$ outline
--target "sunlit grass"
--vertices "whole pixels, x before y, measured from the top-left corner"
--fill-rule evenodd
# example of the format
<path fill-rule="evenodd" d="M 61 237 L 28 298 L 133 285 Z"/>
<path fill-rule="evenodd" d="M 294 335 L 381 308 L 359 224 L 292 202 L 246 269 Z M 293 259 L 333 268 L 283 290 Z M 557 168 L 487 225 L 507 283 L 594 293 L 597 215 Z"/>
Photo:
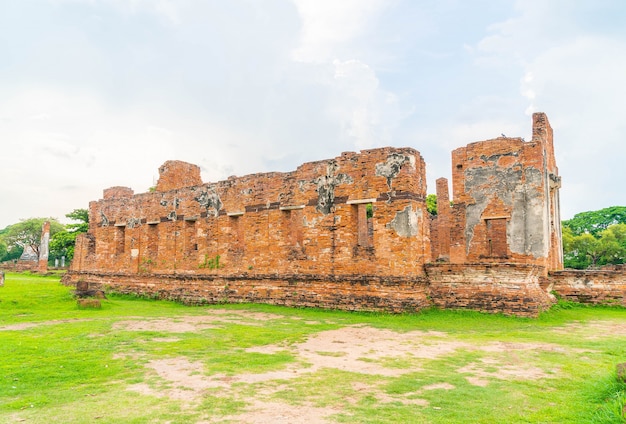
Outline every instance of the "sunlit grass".
<path fill-rule="evenodd" d="M 626 323 L 626 310 L 618 308 L 586 307 L 565 303 L 533 320 L 470 312 L 427 310 L 417 314 L 354 313 L 312 309 L 295 309 L 266 305 L 227 305 L 188 307 L 176 303 L 123 296 L 108 296 L 101 309 L 79 309 L 70 289 L 60 284 L 58 278 L 19 274 L 7 274 L 5 285 L 0 292 L 0 422 L 62 423 L 183 423 L 218 419 L 245 411 L 253 398 L 295 405 L 311 405 L 336 411 L 329 419 L 356 423 L 421 422 L 436 423 L 531 423 L 540 422 L 597 423 L 623 423 L 621 416 L 626 400 L 626 384 L 616 382 L 615 364 L 626 361 L 626 339 L 618 334 L 601 333 L 580 325 L 597 321 L 608 323 Z M 151 360 L 183 357 L 200 366 L 200 375 L 230 377 L 245 374 L 257 374 L 309 366 L 289 348 L 306 340 L 311 335 L 352 325 L 368 326 L 403 333 L 417 330 L 429 336 L 427 342 L 454 341 L 474 346 L 496 343 L 529 343 L 548 347 L 540 349 L 491 352 L 460 348 L 432 360 L 410 355 L 362 359 L 405 374 L 389 377 L 324 368 L 288 379 L 254 383 L 235 383 L 228 393 L 220 389 L 206 389 L 198 400 L 193 402 L 127 390 L 133 385 L 145 384 L 156 389 L 170 386 L 145 366 Z M 190 316 L 210 316 L 213 309 L 222 311 L 219 323 L 196 331 L 132 331 L 124 329 L 122 321 L 180 320 Z M 497 378 L 498 367 L 530 364 L 546 377 L 537 379 Z M 484 387 L 470 383 L 469 374 L 458 371 L 468 365 L 483 370 Z M 342 352 L 320 350 L 317 355 L 331 359 L 345 356 Z M 240 311 L 269 315 L 262 320 L 236 314 Z M 269 354 L 249 349 L 277 345 Z M 232 311 L 236 319 L 229 320 L 223 310 Z"/>

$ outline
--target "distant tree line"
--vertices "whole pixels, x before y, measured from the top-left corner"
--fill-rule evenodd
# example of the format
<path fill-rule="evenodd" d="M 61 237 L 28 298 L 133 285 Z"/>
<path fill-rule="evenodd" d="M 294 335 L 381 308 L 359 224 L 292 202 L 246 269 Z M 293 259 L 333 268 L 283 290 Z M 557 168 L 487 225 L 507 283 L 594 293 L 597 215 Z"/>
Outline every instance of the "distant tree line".
<path fill-rule="evenodd" d="M 20 258 L 25 249 L 31 249 L 35 255 L 39 255 L 42 227 L 45 220 L 50 222 L 49 262 L 53 263 L 64 256 L 68 264 L 74 256 L 74 251 L 76 236 L 88 230 L 88 209 L 76 209 L 65 216 L 77 222 L 64 225 L 54 218 L 34 218 L 26 219 L 0 230 L 0 262 L 14 261 Z"/>
<path fill-rule="evenodd" d="M 571 219 L 562 221 L 562 230 L 564 257 L 564 267 L 569 268 L 582 269 L 613 264 L 626 264 L 626 207 L 620 206 L 614 206 L 600 210 L 578 213 Z"/>

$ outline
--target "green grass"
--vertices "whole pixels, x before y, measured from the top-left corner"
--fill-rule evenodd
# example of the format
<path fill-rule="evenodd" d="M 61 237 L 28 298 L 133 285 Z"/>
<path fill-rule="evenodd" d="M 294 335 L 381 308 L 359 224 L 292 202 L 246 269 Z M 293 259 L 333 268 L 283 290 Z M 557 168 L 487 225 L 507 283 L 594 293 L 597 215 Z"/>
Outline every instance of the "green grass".
<path fill-rule="evenodd" d="M 626 360 L 626 341 L 623 333 L 613 334 L 585 324 L 599 322 L 623 328 L 626 324 L 625 308 L 587 307 L 564 302 L 534 320 L 469 312 L 429 310 L 416 314 L 353 313 L 312 309 L 295 309 L 266 305 L 229 305 L 190 307 L 171 302 L 112 295 L 102 302 L 102 309 L 79 309 L 70 289 L 61 285 L 58 276 L 47 277 L 9 273 L 0 294 L 0 422 L 62 423 L 181 423 L 222 420 L 237 422 L 237 415 L 247 410 L 254 400 L 277 402 L 297 407 L 305 405 L 333 410 L 328 420 L 350 423 L 560 423 L 625 423 L 623 413 L 626 403 L 626 384 L 616 381 L 615 365 Z M 184 358 L 189 362 L 200 366 L 192 375 L 228 380 L 236 377 L 310 367 L 292 348 L 314 334 L 353 325 L 403 332 L 422 331 L 424 346 L 454 341 L 461 347 L 427 360 L 408 354 L 358 358 L 402 373 L 397 376 L 373 375 L 324 367 L 292 378 L 247 383 L 236 380 L 230 387 L 204 387 L 193 402 L 166 395 L 177 386 L 147 366 L 151 361 Z M 123 322 L 148 322 L 158 320 L 173 322 L 217 316 L 216 323 L 193 331 L 155 330 L 132 331 Z M 500 367 L 531 366 L 546 378 L 497 378 Z M 539 349 L 487 351 L 473 348 L 497 343 L 549 345 L 552 349 Z M 472 385 L 463 367 L 479 368 L 486 386 Z M 316 354 L 329 360 L 341 359 L 345 353 L 321 348 Z M 147 392 L 128 390 L 135 385 L 151 389 Z M 258 350 L 267 346 L 276 346 L 272 351 Z M 267 314 L 260 320 L 255 314 Z"/>

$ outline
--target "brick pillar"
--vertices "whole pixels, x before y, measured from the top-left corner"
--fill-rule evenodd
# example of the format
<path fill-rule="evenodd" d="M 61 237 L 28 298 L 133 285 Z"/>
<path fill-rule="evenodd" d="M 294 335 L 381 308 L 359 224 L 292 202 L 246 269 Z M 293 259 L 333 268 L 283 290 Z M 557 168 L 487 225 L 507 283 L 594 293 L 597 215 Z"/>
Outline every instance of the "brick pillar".
<path fill-rule="evenodd" d="M 438 248 L 439 252 L 439 259 L 449 261 L 450 257 L 450 230 L 451 216 L 449 195 L 448 182 L 447 178 L 440 178 L 436 180 L 437 210 L 438 240 L 439 244 Z"/>
<path fill-rule="evenodd" d="M 39 249 L 38 272 L 43 274 L 47 273 L 48 269 L 49 246 L 50 236 L 50 222 L 47 221 L 43 223 L 41 239 Z"/>

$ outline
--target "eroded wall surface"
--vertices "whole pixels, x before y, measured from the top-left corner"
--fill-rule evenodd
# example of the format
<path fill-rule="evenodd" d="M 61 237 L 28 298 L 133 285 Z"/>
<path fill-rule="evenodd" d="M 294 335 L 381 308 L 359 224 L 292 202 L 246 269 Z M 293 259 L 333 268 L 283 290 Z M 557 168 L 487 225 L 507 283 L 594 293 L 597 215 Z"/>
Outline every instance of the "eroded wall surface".
<path fill-rule="evenodd" d="M 450 237 L 450 242 L 437 240 L 437 257 L 457 264 L 486 262 L 531 264 L 543 266 L 547 270 L 562 269 L 562 254 L 558 189 L 561 185 L 553 150 L 552 130 L 545 114 L 537 113 L 533 115 L 533 139 L 528 141 L 518 138 L 503 137 L 469 144 L 452 152 L 452 166 L 453 206 L 447 208 L 447 192 L 442 189 L 448 184 L 438 183 L 439 204 L 443 210 L 434 225 L 438 225 L 437 237 Z"/>
<path fill-rule="evenodd" d="M 596 270 L 567 270 L 551 272 L 549 280 L 552 285 L 550 289 L 555 291 L 558 295 L 567 300 L 582 303 L 611 305 L 622 306 L 626 307 L 626 265 L 612 269 L 608 268 Z"/>
<path fill-rule="evenodd" d="M 135 194 L 129 188 L 115 187 L 104 191 L 104 199 L 90 203 L 90 231 L 78 243 L 72 271 L 114 271 L 126 273 L 182 273 L 231 275 L 304 274 L 323 276 L 347 275 L 416 276 L 423 274 L 422 264 L 430 258 L 429 227 L 425 204 L 426 184 L 424 162 L 419 153 L 412 149 L 384 148 L 344 154 L 334 159 L 303 164 L 295 172 L 256 174 L 203 185 L 199 179 L 199 167 L 182 162 L 170 161 L 162 166 L 155 192 Z"/>

